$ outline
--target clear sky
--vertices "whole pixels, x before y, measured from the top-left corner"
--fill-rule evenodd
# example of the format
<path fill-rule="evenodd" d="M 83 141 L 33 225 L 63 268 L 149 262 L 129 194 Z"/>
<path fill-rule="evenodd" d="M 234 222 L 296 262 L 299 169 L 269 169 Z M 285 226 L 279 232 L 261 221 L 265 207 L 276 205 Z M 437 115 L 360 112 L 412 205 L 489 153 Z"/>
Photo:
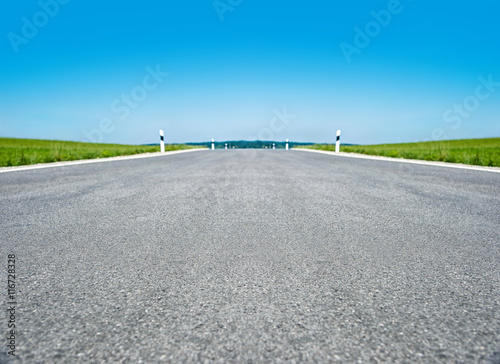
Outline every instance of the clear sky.
<path fill-rule="evenodd" d="M 327 0 L 292 1 L 274 0 L 199 0 L 167 1 L 25 0 L 5 3 L 0 16 L 0 136 L 122 143 L 152 143 L 158 141 L 158 129 L 164 128 L 167 142 L 249 139 L 265 139 L 322 142 L 334 142 L 336 129 L 342 129 L 344 143 L 379 143 L 500 136 L 500 3 L 496 0 L 477 0 L 473 2 L 416 0 L 337 1 Z"/>

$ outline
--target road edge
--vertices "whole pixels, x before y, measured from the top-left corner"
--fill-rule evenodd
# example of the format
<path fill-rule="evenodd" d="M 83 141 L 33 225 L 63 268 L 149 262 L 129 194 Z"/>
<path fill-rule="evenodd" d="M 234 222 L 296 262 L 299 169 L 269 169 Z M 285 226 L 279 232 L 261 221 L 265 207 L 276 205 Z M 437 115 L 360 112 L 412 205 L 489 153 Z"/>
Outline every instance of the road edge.
<path fill-rule="evenodd" d="M 3 173 L 31 170 L 40 169 L 61 167 L 97 163 L 101 163 L 127 160 L 149 158 L 167 156 L 184 153 L 207 150 L 206 148 L 197 148 L 195 149 L 191 149 L 174 151 L 170 151 L 163 153 L 159 152 L 151 153 L 146 153 L 123 156 L 104 158 L 89 159 L 81 160 L 38 164 L 22 166 L 8 167 L 0 167 L 0 174 Z"/>
<path fill-rule="evenodd" d="M 382 161 L 413 164 L 430 166 L 450 168 L 470 170 L 487 172 L 500 173 L 500 168 L 496 167 L 475 166 L 471 165 L 460 164 L 441 162 L 418 160 L 413 159 L 393 158 L 381 156 L 366 155 L 362 154 L 354 153 L 348 153 L 342 152 L 338 153 L 327 151 L 318 150 L 310 149 L 294 148 L 291 150 L 298 151 L 303 151 L 324 154 L 334 156 L 352 158 L 375 160 Z"/>

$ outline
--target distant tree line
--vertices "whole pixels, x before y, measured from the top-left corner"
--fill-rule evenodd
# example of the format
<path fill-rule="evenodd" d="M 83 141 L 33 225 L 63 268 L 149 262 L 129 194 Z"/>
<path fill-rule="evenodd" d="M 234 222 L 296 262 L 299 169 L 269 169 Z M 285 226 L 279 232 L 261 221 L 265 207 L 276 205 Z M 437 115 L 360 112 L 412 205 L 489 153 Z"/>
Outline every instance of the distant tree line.
<path fill-rule="evenodd" d="M 215 142 L 215 149 L 224 149 L 227 142 L 228 148 L 233 148 L 233 147 L 238 149 L 253 148 L 261 149 L 268 148 L 272 148 L 274 143 L 277 149 L 285 149 L 286 145 L 286 142 L 280 141 L 224 141 L 220 142 Z M 198 146 L 202 146 L 207 148 L 211 148 L 211 143 L 209 140 L 208 142 L 192 143 L 186 143 L 187 145 Z M 301 146 L 314 145 L 314 143 L 306 143 L 290 142 L 289 145 L 291 149 L 295 146 Z"/>

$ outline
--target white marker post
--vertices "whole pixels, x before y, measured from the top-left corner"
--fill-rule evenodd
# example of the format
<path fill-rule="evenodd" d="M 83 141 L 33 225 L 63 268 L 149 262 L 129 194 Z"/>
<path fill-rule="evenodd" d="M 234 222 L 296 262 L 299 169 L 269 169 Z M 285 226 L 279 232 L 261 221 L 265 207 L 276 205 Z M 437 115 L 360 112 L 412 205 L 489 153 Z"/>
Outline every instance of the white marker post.
<path fill-rule="evenodd" d="M 228 148 L 228 144 L 226 142 L 225 147 L 226 151 Z"/>
<path fill-rule="evenodd" d="M 215 150 L 215 142 L 213 138 L 211 141 L 212 142 L 212 146 L 211 149 L 214 150 Z"/>
<path fill-rule="evenodd" d="M 273 143 L 273 150 L 277 149 L 275 147 L 275 143 Z"/>
<path fill-rule="evenodd" d="M 286 150 L 289 150 L 289 139 L 286 139 Z"/>
<path fill-rule="evenodd" d="M 336 147 L 335 152 L 338 153 L 340 152 L 340 142 L 341 130 L 338 130 L 337 133 L 336 143 Z"/>
<path fill-rule="evenodd" d="M 160 139 L 161 153 L 164 153 L 165 152 L 164 135 L 164 131 L 162 130 L 159 131 L 160 135 Z"/>

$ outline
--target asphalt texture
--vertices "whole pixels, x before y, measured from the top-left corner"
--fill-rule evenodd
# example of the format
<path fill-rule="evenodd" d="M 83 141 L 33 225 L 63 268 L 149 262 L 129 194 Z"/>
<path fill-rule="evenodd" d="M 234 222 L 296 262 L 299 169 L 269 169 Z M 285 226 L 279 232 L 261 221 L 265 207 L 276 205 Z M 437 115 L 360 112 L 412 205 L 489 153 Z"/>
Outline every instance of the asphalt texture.
<path fill-rule="evenodd" d="M 134 160 L 5 173 L 0 176 L 0 234 L 2 271 L 6 282 L 7 254 L 16 254 L 17 323 L 16 354 L 14 361 L 6 353 L 6 335 L 1 339 L 0 362 L 47 363 L 371 363 L 500 363 L 500 174 L 330 156 L 297 151 L 271 150 L 218 150 Z M 7 332 L 7 291 L 2 291 L 1 332 Z"/>

